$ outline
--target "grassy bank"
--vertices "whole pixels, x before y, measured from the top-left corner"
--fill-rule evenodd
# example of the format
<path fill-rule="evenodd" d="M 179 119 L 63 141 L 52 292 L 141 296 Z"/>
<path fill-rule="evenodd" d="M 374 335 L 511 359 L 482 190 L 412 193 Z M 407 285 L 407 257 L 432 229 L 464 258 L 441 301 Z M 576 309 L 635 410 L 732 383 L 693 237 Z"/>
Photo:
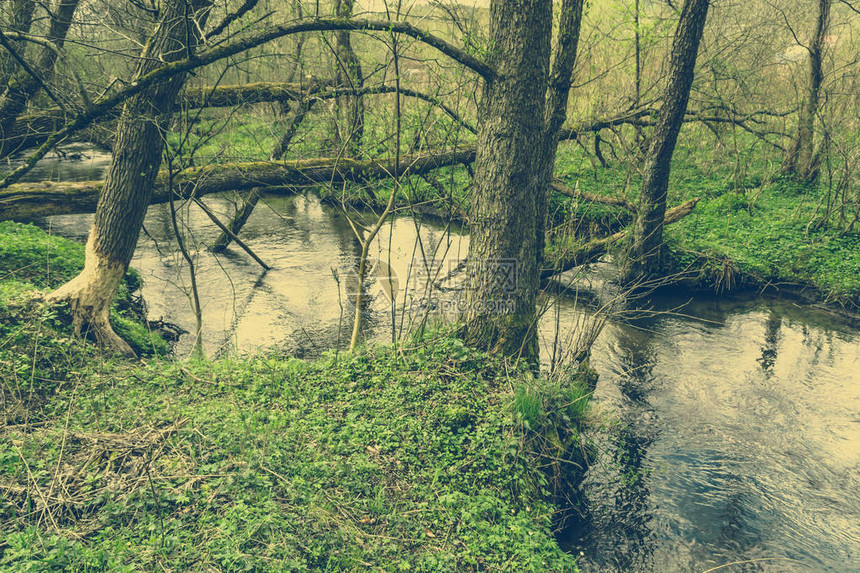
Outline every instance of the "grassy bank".
<path fill-rule="evenodd" d="M 273 570 L 575 571 L 575 558 L 561 551 L 551 533 L 558 507 L 551 503 L 554 488 L 578 477 L 565 469 L 582 463 L 579 428 L 585 415 L 588 394 L 585 384 L 544 382 L 445 336 L 422 340 L 403 350 L 382 349 L 308 362 L 271 355 L 240 361 L 178 362 L 156 356 L 141 364 L 102 358 L 86 343 L 71 336 L 63 317 L 31 300 L 19 269 L 14 279 L 7 270 L 0 286 L 4 352 L 21 354 L 15 386 L 4 390 L 4 396 L 41 395 L 38 411 L 30 411 L 27 400 L 17 404 L 0 432 L 0 569 L 6 571 Z M 4 227 L 4 232 L 50 241 L 64 253 L 75 249 L 30 227 Z M 50 373 L 38 364 L 52 364 Z"/>
<path fill-rule="evenodd" d="M 665 230 L 671 254 L 668 272 L 693 271 L 687 284 L 720 291 L 746 287 L 797 292 L 803 290 L 811 299 L 839 304 L 856 311 L 860 306 L 860 227 L 845 233 L 845 225 L 834 220 L 824 221 L 822 216 L 830 186 L 825 173 L 817 185 L 802 185 L 778 176 L 780 157 L 750 136 L 738 136 L 738 148 L 719 144 L 700 127 L 688 125 L 683 132 L 673 162 L 669 196 L 670 206 L 698 196 L 701 200 L 693 214 Z M 592 193 L 622 196 L 635 200 L 640 180 L 634 167 L 612 160 L 605 169 L 591 162 L 581 150 L 568 148 L 560 159 L 558 170 L 570 184 Z M 569 209 L 597 213 L 609 221 L 613 220 L 605 207 L 580 205 Z M 856 197 L 847 205 L 849 221 L 859 207 Z M 618 221 L 626 221 L 629 215 L 617 209 L 613 212 Z"/>

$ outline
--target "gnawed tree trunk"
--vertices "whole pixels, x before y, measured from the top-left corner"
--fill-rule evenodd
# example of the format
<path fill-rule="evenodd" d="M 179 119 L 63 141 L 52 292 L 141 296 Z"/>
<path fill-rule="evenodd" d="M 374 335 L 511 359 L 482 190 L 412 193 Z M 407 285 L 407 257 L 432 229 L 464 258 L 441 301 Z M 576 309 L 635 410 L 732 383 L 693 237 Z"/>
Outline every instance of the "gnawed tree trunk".
<path fill-rule="evenodd" d="M 162 159 L 163 137 L 171 116 L 175 99 L 184 82 L 185 74 L 178 74 L 168 80 L 153 85 L 126 101 L 119 119 L 113 157 L 97 207 L 87 244 L 84 270 L 79 275 L 46 297 L 49 302 L 68 302 L 71 308 L 75 330 L 79 333 L 85 329 L 94 335 L 105 348 L 134 357 L 132 348 L 114 332 L 109 321 L 109 310 L 118 286 L 130 263 Z M 163 4 L 161 19 L 142 51 L 134 78 L 141 77 L 167 62 L 181 59 L 196 49 L 199 31 L 205 24 L 209 0 L 172 0 Z"/>
<path fill-rule="evenodd" d="M 806 95 L 800 109 L 797 132 L 783 165 L 783 172 L 794 177 L 796 180 L 810 182 L 817 178 L 819 171 L 819 157 L 815 151 L 814 136 L 815 119 L 819 109 L 823 72 L 822 63 L 825 40 L 828 31 L 830 19 L 831 0 L 818 0 L 816 28 L 809 49 L 809 77 Z"/>
<path fill-rule="evenodd" d="M 364 99 L 359 95 L 346 95 L 335 99 L 336 118 L 333 128 L 333 142 L 336 152 L 352 157 L 359 157 L 364 130 Z M 335 31 L 335 57 L 335 75 L 337 87 L 343 87 L 354 90 L 359 90 L 363 87 L 364 79 L 360 62 L 352 46 L 350 32 L 345 30 Z M 355 0 L 335 0 L 335 14 L 337 18 L 349 19 L 352 15 Z"/>
<path fill-rule="evenodd" d="M 58 52 L 63 46 L 69 28 L 80 0 L 59 0 L 50 16 L 50 26 L 46 40 L 53 44 L 54 49 L 45 46 L 41 48 L 35 64 L 31 66 L 33 74 L 23 69 L 14 74 L 0 97 L 0 157 L 5 157 L 16 150 L 8 145 L 10 141 L 3 135 L 12 132 L 17 119 L 25 110 L 27 105 L 43 86 L 49 84 L 54 74 L 54 67 L 59 56 Z"/>
<path fill-rule="evenodd" d="M 659 269 L 663 239 L 663 230 L 671 162 L 677 140 L 685 115 L 695 69 L 696 60 L 709 6 L 709 0 L 687 0 L 683 7 L 672 48 L 668 82 L 656 124 L 653 130 L 645 164 L 638 211 L 634 222 L 633 239 L 626 263 L 626 275 L 631 279 L 656 273 Z"/>
<path fill-rule="evenodd" d="M 491 64 L 498 70 L 498 75 L 487 82 L 482 96 L 470 222 L 470 239 L 464 337 L 469 344 L 534 362 L 538 359 L 536 300 L 539 280 L 537 242 L 538 212 L 537 188 L 544 182 L 540 172 L 552 25 L 552 2 L 548 0 L 492 0 L 490 7 L 490 22 L 492 46 Z"/>
<path fill-rule="evenodd" d="M 476 153 L 473 146 L 444 153 L 405 155 L 401 157 L 400 168 L 396 170 L 394 162 L 382 163 L 372 160 L 359 161 L 347 158 L 326 158 L 273 162 L 259 162 L 210 165 L 186 169 L 174 175 L 174 184 L 178 186 L 181 193 L 192 190 L 197 197 L 219 192 L 248 190 L 258 187 L 300 186 L 337 184 L 346 181 L 362 181 L 392 177 L 392 173 L 402 176 L 422 174 L 439 168 L 472 162 Z M 100 192 L 107 183 L 100 181 L 58 183 L 48 182 L 14 184 L 0 191 L 0 220 L 22 219 L 44 216 L 95 212 L 97 207 Z M 148 195 L 149 203 L 165 203 L 169 200 L 168 175 L 162 171 L 151 185 L 152 191 Z"/>

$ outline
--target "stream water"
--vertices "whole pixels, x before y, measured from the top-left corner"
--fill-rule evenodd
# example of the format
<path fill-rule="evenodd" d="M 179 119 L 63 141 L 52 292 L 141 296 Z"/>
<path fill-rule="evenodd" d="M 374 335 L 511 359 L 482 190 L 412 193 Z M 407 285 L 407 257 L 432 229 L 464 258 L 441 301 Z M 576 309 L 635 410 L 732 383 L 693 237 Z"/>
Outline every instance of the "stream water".
<path fill-rule="evenodd" d="M 623 321 L 610 319 L 593 346 L 593 365 L 600 374 L 594 403 L 606 427 L 592 434 L 600 452 L 581 489 L 590 513 L 585 521 L 565 531 L 563 545 L 579 554 L 584 571 L 702 572 L 735 561 L 719 571 L 860 571 L 860 330 L 833 317 L 784 301 L 757 298 L 653 297 L 652 308 L 667 312 Z M 310 355 L 347 343 L 350 311 L 346 286 L 356 263 L 357 244 L 347 219 L 311 196 L 266 197 L 242 232 L 243 240 L 274 269 L 266 273 L 235 246 L 217 258 L 204 248 L 219 232 L 197 208 L 184 213 L 197 259 L 207 353 L 252 351 L 257 348 L 277 348 L 291 354 Z M 413 309 L 394 317 L 396 335 L 429 306 L 407 286 L 421 284 L 429 266 L 444 276 L 465 255 L 469 239 L 458 230 L 400 215 L 385 226 L 371 249 L 371 256 L 390 262 L 397 284 L 378 277 L 372 287 L 364 336 L 380 342 L 392 340 L 390 291 L 397 291 L 397 307 Z M 141 273 L 151 318 L 163 318 L 193 332 L 194 322 L 187 291 L 187 270 L 174 249 L 167 206 L 151 207 L 133 264 Z M 540 325 L 547 362 L 556 334 L 565 347 L 590 318 L 573 297 L 562 297 Z M 108 158 L 90 152 L 72 161 L 44 161 L 30 178 L 90 179 L 100 177 Z M 83 241 L 92 216 L 58 216 L 36 222 L 55 233 Z M 205 198 L 216 212 L 228 213 L 232 207 L 226 197 Z M 600 266 L 588 279 L 601 286 L 612 267 Z M 186 334 L 176 351 L 187 354 L 192 338 Z M 433 311 L 443 311 L 444 292 Z"/>

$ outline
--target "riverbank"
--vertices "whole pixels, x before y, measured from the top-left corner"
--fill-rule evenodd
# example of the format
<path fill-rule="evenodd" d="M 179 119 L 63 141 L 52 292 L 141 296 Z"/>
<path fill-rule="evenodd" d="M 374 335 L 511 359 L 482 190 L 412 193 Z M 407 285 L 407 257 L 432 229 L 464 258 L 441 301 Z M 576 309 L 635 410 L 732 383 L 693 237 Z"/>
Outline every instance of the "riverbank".
<path fill-rule="evenodd" d="M 54 568 L 70 570 L 205 569 L 449 570 L 576 571 L 575 558 L 559 549 L 551 531 L 558 508 L 551 501 L 562 462 L 566 479 L 576 481 L 567 468 L 584 465 L 581 432 L 590 390 L 578 380 L 563 384 L 541 381 L 442 335 L 418 341 L 406 349 L 374 348 L 356 356 L 329 355 L 313 363 L 271 355 L 200 362 L 175 361 L 155 355 L 140 364 L 99 356 L 90 345 L 72 336 L 62 315 L 33 300 L 31 288 L 52 286 L 81 262 L 77 245 L 30 227 L 5 223 L 0 291 L 0 315 L 4 344 L 1 357 L 5 422 L 0 439 L 0 530 L 0 566 L 8 571 Z"/>
<path fill-rule="evenodd" d="M 809 303 L 826 305 L 844 314 L 856 316 L 860 309 L 860 228 L 846 228 L 860 206 L 849 198 L 845 205 L 846 221 L 839 221 L 838 211 L 825 220 L 828 193 L 833 202 L 832 190 L 824 173 L 818 185 L 801 185 L 778 176 L 779 157 L 749 137 L 739 136 L 739 149 L 718 145 L 702 145 L 703 131 L 690 126 L 682 134 L 673 162 L 668 202 L 670 207 L 693 198 L 701 199 L 691 215 L 665 228 L 668 251 L 666 275 L 681 275 L 683 286 L 720 293 L 736 290 L 754 290 L 801 299 Z M 639 182 L 635 169 L 630 173 L 627 166 L 617 161 L 605 167 L 592 163 L 579 149 L 561 157 L 559 168 L 569 185 L 578 187 L 586 192 L 635 200 Z M 599 215 L 605 221 L 623 223 L 629 221 L 629 212 L 581 203 L 574 209 Z"/>

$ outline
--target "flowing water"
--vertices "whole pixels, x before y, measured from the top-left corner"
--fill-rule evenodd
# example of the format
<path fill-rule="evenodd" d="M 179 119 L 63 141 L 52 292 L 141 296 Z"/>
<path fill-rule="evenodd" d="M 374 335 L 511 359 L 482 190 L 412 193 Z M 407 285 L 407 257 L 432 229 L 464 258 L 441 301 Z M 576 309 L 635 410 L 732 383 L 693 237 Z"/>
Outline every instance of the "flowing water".
<path fill-rule="evenodd" d="M 588 519 L 564 532 L 563 546 L 579 553 L 584 571 L 702 572 L 732 562 L 739 562 L 719 571 L 860 571 L 860 330 L 828 315 L 778 300 L 677 296 L 652 299 L 653 309 L 667 312 L 629 321 L 609 320 L 593 347 L 593 365 L 600 374 L 594 402 L 605 427 L 592 435 L 600 452 L 581 488 L 588 505 Z M 309 196 L 265 198 L 241 234 L 245 242 L 274 269 L 265 273 L 237 247 L 216 258 L 204 248 L 219 232 L 197 208 L 183 211 L 198 266 L 204 322 L 204 345 L 207 352 L 246 352 L 271 347 L 292 354 L 311 355 L 347 344 L 351 311 L 348 292 L 358 247 L 346 217 Z M 390 262 L 396 282 L 375 274 L 364 335 L 373 341 L 390 341 L 428 308 L 440 312 L 453 300 L 446 292 L 431 304 L 417 295 L 430 267 L 444 277 L 466 253 L 469 239 L 458 230 L 400 215 L 382 229 L 370 256 Z M 133 264 L 142 274 L 151 318 L 162 318 L 194 331 L 185 264 L 174 252 L 167 206 L 151 207 Z M 548 360 L 554 335 L 565 341 L 589 316 L 572 297 L 563 297 L 547 314 L 540 328 Z M 106 159 L 98 155 L 72 162 L 44 162 L 33 178 L 93 178 L 101 176 Z M 92 216 L 61 216 L 38 223 L 66 237 L 84 239 Z M 232 209 L 228 197 L 206 197 L 212 209 L 225 214 Z M 590 279 L 601 285 L 612 267 L 600 266 Z M 409 308 L 412 312 L 391 314 L 391 292 L 396 292 L 396 309 Z M 192 338 L 186 334 L 176 350 L 187 354 Z"/>
<path fill-rule="evenodd" d="M 584 571 L 703 571 L 731 561 L 757 561 L 722 571 L 860 571 L 860 333 L 794 305 L 773 301 L 728 302 L 699 296 L 682 310 L 688 316 L 664 316 L 630 325 L 608 324 L 594 349 L 594 367 L 601 373 L 595 399 L 615 429 L 595 435 L 601 454 L 583 486 L 592 513 L 582 526 L 566 533 L 568 547 L 584 552 Z M 680 301 L 664 299 L 656 306 L 670 309 Z"/>

